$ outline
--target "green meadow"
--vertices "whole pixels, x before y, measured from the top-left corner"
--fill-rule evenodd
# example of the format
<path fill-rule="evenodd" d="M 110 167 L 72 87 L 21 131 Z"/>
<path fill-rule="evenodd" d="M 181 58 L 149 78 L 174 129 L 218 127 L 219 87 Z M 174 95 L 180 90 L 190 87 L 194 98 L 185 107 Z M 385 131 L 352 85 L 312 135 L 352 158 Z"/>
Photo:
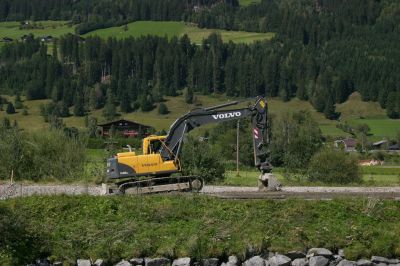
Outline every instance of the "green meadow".
<path fill-rule="evenodd" d="M 102 38 L 110 38 L 108 37 L 119 38 L 138 37 L 146 35 L 152 35 L 171 38 L 175 36 L 179 37 L 187 34 L 192 42 L 199 44 L 211 34 L 216 33 L 220 34 L 223 40 L 227 42 L 232 41 L 236 43 L 250 43 L 255 41 L 270 40 L 274 35 L 274 33 L 258 33 L 238 31 L 230 31 L 215 29 L 206 29 L 198 28 L 196 25 L 183 22 L 161 21 L 138 21 L 130 23 L 125 26 L 113 27 L 93 31 L 86 34 L 83 36 L 98 36 Z"/>
<path fill-rule="evenodd" d="M 54 37 L 59 37 L 68 33 L 74 33 L 75 27 L 68 24 L 68 21 L 38 21 L 34 22 L 29 22 L 32 28 L 22 28 L 20 22 L 0 22 L 0 37 L 1 41 L 4 37 L 8 37 L 14 39 L 18 39 L 24 35 L 33 34 L 38 37 L 46 35 L 50 35 Z"/>

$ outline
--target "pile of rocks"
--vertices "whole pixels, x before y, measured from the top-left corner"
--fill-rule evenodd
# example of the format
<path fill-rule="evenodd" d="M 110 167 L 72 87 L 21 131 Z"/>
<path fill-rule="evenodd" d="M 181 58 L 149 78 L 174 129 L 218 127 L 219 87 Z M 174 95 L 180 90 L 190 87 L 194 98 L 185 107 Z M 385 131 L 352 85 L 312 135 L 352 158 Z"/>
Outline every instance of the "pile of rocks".
<path fill-rule="evenodd" d="M 201 261 L 195 261 L 190 258 L 180 258 L 173 260 L 166 258 L 135 258 L 128 260 L 122 260 L 114 266 L 400 266 L 400 259 L 392 259 L 376 256 L 372 256 L 371 259 L 362 259 L 355 261 L 346 260 L 343 250 L 339 250 L 337 254 L 333 254 L 330 250 L 323 248 L 310 248 L 307 253 L 296 251 L 289 252 L 285 255 L 276 253 L 271 253 L 251 257 L 243 262 L 240 262 L 236 256 L 230 256 L 226 261 L 222 261 L 217 258 L 212 258 L 204 259 Z M 104 260 L 99 259 L 92 261 L 84 259 L 77 259 L 77 266 L 103 266 L 107 265 Z M 52 264 L 45 260 L 27 266 L 61 266 L 63 263 L 57 262 Z"/>

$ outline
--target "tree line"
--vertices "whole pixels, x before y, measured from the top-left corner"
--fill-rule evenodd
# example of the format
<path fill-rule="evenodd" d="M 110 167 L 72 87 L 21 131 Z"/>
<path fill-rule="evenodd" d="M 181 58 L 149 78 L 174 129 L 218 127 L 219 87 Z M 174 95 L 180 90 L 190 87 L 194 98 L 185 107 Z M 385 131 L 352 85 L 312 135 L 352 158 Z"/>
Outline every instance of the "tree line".
<path fill-rule="evenodd" d="M 215 93 L 225 93 L 229 96 L 251 97 L 259 94 L 272 97 L 279 96 L 286 101 L 294 97 L 310 101 L 317 111 L 324 113 L 327 118 L 334 119 L 341 115 L 335 112 L 335 104 L 343 102 L 354 91 L 359 91 L 365 101 L 378 101 L 392 119 L 400 117 L 400 39 L 397 13 L 400 9 L 400 3 L 393 1 L 357 0 L 350 3 L 343 0 L 299 0 L 264 0 L 257 4 L 241 8 L 236 1 L 181 1 L 175 3 L 171 0 L 162 3 L 156 0 L 147 2 L 150 16 L 143 19 L 185 19 L 197 22 L 200 26 L 259 31 L 275 30 L 277 34 L 273 41 L 248 44 L 224 43 L 218 35 L 212 35 L 200 45 L 195 45 L 186 37 L 168 39 L 150 36 L 125 40 L 90 38 L 84 40 L 76 35 L 66 35 L 53 44 L 52 56 L 48 56 L 47 47 L 31 36 L 26 41 L 4 45 L 0 53 L 0 84 L 2 92 L 12 94 L 25 94 L 29 99 L 52 98 L 56 108 L 48 108 L 65 117 L 68 107 L 74 106 L 74 115 L 83 116 L 86 111 L 106 107 L 106 118 L 113 118 L 119 104 L 121 112 L 130 112 L 140 108 L 145 111 L 151 110 L 154 102 L 160 101 L 164 95 L 177 95 L 186 87 L 189 95 L 195 92 L 204 94 Z M 113 8 L 101 8 L 111 3 L 100 1 L 62 1 L 55 7 L 50 5 L 37 13 L 39 17 L 32 16 L 34 7 L 28 8 L 33 2 L 40 6 L 41 0 L 31 2 L 0 0 L 0 11 L 7 15 L 0 17 L 10 19 L 25 18 L 46 19 L 53 18 L 50 11 L 60 10 L 59 18 L 70 18 L 80 16 L 84 9 L 88 17 L 99 17 L 99 21 L 106 22 L 120 12 L 127 12 L 120 22 L 135 20 L 131 16 L 142 9 L 134 6 L 142 0 L 133 1 L 121 0 L 112 3 Z M 185 10 L 191 14 L 179 13 L 175 10 Z M 154 14 L 158 13 L 168 14 L 169 18 Z M 267 23 L 264 29 L 259 28 L 263 21 Z M 77 7 L 74 14 L 69 7 Z M 175 6 L 181 6 L 169 11 L 164 11 Z M 101 16 L 96 16 L 100 12 L 107 12 Z"/>

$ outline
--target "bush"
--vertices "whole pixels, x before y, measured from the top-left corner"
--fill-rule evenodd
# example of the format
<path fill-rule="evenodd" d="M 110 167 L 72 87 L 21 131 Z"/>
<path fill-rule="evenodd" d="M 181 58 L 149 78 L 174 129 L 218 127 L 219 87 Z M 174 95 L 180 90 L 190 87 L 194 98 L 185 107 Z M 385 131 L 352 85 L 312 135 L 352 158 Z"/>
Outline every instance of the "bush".
<path fill-rule="evenodd" d="M 182 155 L 180 156 L 184 175 L 195 175 L 199 176 L 203 178 L 205 182 L 211 182 L 223 179 L 225 170 L 221 160 L 221 156 L 206 142 L 202 142 L 198 141 L 193 138 L 188 138 L 183 148 Z"/>
<path fill-rule="evenodd" d="M 6 179 L 10 177 L 12 170 L 16 179 L 28 179 L 36 181 L 45 178 L 50 178 L 63 179 L 79 177 L 83 171 L 85 159 L 85 148 L 83 144 L 79 139 L 67 137 L 62 131 L 55 130 L 33 134 L 22 134 L 16 129 L 8 129 L 2 128 L 0 131 L 0 179 Z"/>
<path fill-rule="evenodd" d="M 318 181 L 326 183 L 337 183 L 341 184 L 356 183 L 361 182 L 361 176 L 357 158 L 342 151 L 327 149 L 327 148 L 320 151 L 314 155 L 311 159 L 308 170 L 308 176 L 309 180 L 313 182 Z"/>
<path fill-rule="evenodd" d="M 165 115 L 163 114 L 168 114 L 169 112 L 168 108 L 164 103 L 160 103 L 159 105 L 158 112 L 160 114 Z"/>

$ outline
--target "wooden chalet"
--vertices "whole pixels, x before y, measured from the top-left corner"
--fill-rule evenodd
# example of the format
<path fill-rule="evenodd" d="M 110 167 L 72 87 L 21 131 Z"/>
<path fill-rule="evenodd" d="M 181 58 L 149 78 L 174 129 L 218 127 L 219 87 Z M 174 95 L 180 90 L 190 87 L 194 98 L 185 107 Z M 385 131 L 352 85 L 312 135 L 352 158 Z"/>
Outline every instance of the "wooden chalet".
<path fill-rule="evenodd" d="M 151 127 L 146 125 L 140 124 L 136 122 L 123 119 L 118 120 L 98 125 L 100 132 L 101 136 L 109 136 L 110 132 L 111 128 L 112 129 L 126 137 L 140 137 L 148 135 L 150 133 Z"/>

